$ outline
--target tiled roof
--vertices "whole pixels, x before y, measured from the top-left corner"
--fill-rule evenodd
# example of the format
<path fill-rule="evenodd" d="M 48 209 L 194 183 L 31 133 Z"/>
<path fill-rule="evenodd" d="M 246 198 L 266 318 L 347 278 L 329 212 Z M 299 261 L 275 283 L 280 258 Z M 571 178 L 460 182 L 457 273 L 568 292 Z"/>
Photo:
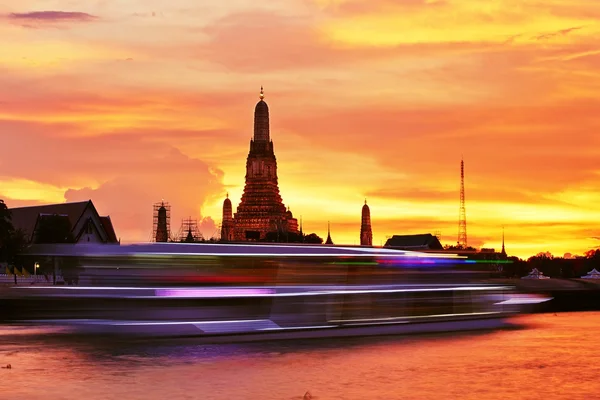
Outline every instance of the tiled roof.
<path fill-rule="evenodd" d="M 110 243 L 117 243 L 118 239 L 111 220 L 109 216 L 101 216 L 100 219 L 103 227 L 107 235 L 109 244 Z"/>
<path fill-rule="evenodd" d="M 437 237 L 431 234 L 418 234 L 416 235 L 395 235 L 391 238 L 386 241 L 385 247 L 390 247 L 406 249 L 414 248 L 415 249 L 444 249 Z"/>
<path fill-rule="evenodd" d="M 28 237 L 32 240 L 37 221 L 40 215 L 62 215 L 67 216 L 72 227 L 74 227 L 90 202 L 89 200 L 83 202 L 54 204 L 48 205 L 13 208 L 10 209 L 12 221 L 14 228 L 23 230 Z"/>

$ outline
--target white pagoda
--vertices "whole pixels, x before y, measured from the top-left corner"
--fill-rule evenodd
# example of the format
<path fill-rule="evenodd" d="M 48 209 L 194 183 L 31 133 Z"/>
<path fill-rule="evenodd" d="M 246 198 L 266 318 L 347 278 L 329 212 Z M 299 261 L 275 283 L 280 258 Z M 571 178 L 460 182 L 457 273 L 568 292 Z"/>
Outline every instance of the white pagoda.
<path fill-rule="evenodd" d="M 550 279 L 549 277 L 544 275 L 543 272 L 539 271 L 537 268 L 533 268 L 529 275 L 523 277 L 520 279 Z"/>
<path fill-rule="evenodd" d="M 581 277 L 583 279 L 600 279 L 600 272 L 598 271 L 595 268 L 586 275 Z"/>

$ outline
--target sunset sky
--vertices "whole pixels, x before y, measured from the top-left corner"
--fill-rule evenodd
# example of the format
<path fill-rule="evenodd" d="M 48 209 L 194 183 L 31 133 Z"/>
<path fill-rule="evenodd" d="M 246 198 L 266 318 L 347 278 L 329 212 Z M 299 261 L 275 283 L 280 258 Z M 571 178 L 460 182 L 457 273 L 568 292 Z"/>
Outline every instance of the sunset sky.
<path fill-rule="evenodd" d="M 580 254 L 600 244 L 600 12 L 599 0 L 287 0 L 258 2 L 254 0 L 201 1 L 193 0 L 4 0 L 0 6 L 0 195 L 10 207 L 92 199 L 101 213 L 110 215 L 123 242 L 148 241 L 152 232 L 152 204 L 164 198 L 172 207 L 172 230 L 176 232 L 183 217 L 199 218 L 206 237 L 217 232 L 227 191 L 236 208 L 243 189 L 246 158 L 253 127 L 253 111 L 262 84 L 271 115 L 271 133 L 278 161 L 279 183 L 284 202 L 303 223 L 304 231 L 326 236 L 329 219 L 335 244 L 359 244 L 360 211 L 366 197 L 371 209 L 374 244 L 381 245 L 390 235 L 441 232 L 443 244 L 456 244 L 458 230 L 460 159 L 465 159 L 468 245 L 499 248 L 504 225 L 508 254 L 525 257 L 541 252 Z"/>

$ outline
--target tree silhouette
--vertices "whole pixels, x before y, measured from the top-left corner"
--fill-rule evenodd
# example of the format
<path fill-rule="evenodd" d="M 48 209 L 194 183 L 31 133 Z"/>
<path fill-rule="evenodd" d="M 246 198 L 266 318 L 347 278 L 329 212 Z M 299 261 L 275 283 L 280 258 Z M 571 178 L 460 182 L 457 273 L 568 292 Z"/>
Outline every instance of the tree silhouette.
<path fill-rule="evenodd" d="M 10 212 L 7 207 L 3 200 L 0 200 L 0 261 L 8 261 L 9 244 L 10 238 L 14 231 L 14 228 L 12 224 Z"/>
<path fill-rule="evenodd" d="M 304 239 L 304 243 L 317 244 L 321 244 L 323 243 L 323 239 L 316 234 L 315 233 L 311 233 L 311 234 L 305 236 Z"/>

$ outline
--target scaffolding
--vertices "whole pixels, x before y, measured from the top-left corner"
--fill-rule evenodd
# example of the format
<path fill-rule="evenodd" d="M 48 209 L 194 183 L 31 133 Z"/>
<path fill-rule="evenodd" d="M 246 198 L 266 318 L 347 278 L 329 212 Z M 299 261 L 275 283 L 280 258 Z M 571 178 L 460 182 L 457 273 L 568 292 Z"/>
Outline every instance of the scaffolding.
<path fill-rule="evenodd" d="M 170 225 L 171 207 L 168 203 L 163 201 L 153 204 L 153 228 L 151 240 L 153 242 L 166 242 L 170 241 L 171 237 Z"/>
<path fill-rule="evenodd" d="M 183 219 L 178 235 L 178 242 L 184 242 L 191 243 L 200 242 L 204 241 L 203 235 L 199 232 L 198 220 L 190 218 Z"/>

